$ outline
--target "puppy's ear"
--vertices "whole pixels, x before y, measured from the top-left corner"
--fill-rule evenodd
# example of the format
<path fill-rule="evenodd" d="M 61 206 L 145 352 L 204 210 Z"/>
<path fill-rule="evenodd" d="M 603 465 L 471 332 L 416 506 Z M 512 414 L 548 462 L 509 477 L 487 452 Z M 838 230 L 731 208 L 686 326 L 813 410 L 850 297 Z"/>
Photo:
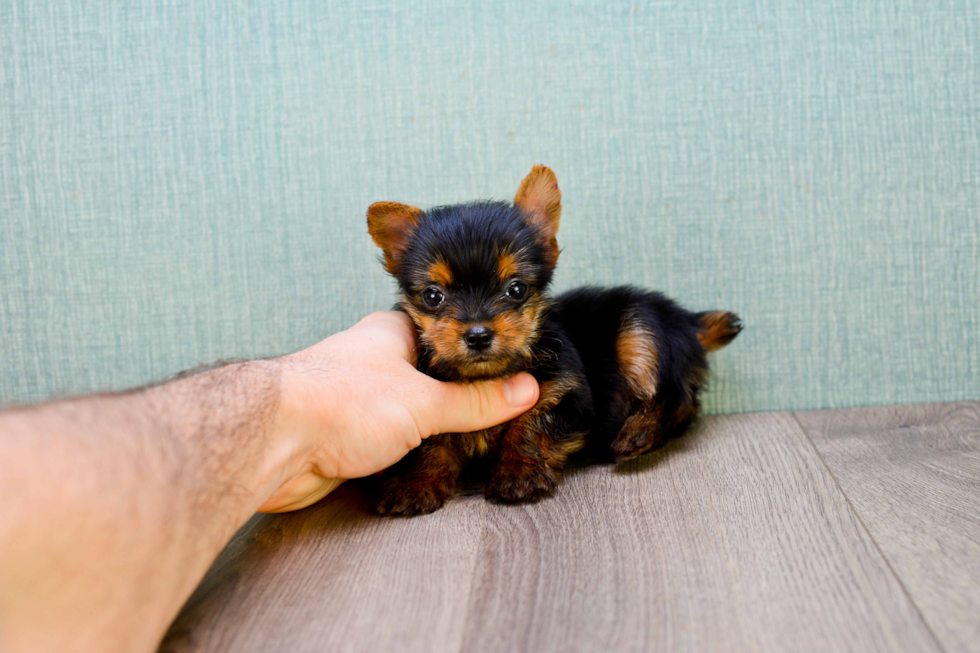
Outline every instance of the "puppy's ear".
<path fill-rule="evenodd" d="M 420 209 L 406 205 L 393 202 L 379 202 L 371 205 L 367 211 L 368 230 L 375 244 L 382 249 L 384 253 L 386 270 L 393 275 L 397 275 L 402 264 L 409 239 L 417 226 L 423 213 Z"/>
<path fill-rule="evenodd" d="M 532 225 L 538 229 L 549 265 L 554 267 L 558 259 L 559 251 L 556 236 L 559 226 L 561 207 L 561 193 L 558 187 L 556 176 L 551 169 L 542 165 L 535 165 L 522 182 L 515 197 L 514 204 L 524 211 Z"/>

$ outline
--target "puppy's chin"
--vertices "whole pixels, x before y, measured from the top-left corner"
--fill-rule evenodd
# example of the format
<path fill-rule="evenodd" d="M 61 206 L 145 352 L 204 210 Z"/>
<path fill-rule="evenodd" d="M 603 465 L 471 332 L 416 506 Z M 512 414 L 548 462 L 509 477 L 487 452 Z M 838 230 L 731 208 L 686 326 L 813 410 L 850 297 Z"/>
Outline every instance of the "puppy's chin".
<path fill-rule="evenodd" d="M 454 366 L 454 370 L 461 380 L 467 380 L 471 381 L 499 377 L 505 375 L 511 372 L 516 362 L 508 356 L 507 358 L 492 358 L 484 360 L 477 359 L 458 362 Z"/>
<path fill-rule="evenodd" d="M 432 357 L 431 362 L 432 366 L 451 380 L 456 381 L 475 381 L 511 375 L 526 367 L 527 362 L 519 357 L 511 355 L 499 355 L 491 357 L 461 356 L 443 357 L 436 351 Z"/>

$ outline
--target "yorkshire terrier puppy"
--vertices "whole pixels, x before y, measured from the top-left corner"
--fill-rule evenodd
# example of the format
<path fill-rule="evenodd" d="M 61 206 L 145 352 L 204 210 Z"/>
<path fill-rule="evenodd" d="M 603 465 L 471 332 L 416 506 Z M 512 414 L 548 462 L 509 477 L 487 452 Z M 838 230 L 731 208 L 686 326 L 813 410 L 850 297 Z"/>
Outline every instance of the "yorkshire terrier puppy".
<path fill-rule="evenodd" d="M 553 299 L 547 293 L 560 252 L 556 241 L 562 198 L 553 171 L 536 165 L 520 185 L 513 203 L 485 201 L 423 210 L 389 201 L 373 204 L 368 211 L 369 234 L 383 251 L 386 270 L 397 278 L 400 290 L 399 308 L 408 314 L 418 328 L 418 369 L 445 381 L 470 381 L 530 372 L 540 383 L 540 399 L 533 409 L 505 425 L 474 433 L 437 435 L 426 440 L 395 468 L 397 475 L 385 484 L 375 512 L 387 515 L 413 515 L 435 511 L 454 495 L 460 473 L 475 462 L 491 468 L 486 498 L 503 502 L 533 501 L 551 493 L 569 457 L 587 446 L 593 457 L 619 461 L 651 451 L 685 430 L 699 411 L 698 395 L 708 371 L 706 353 L 727 345 L 741 330 L 738 316 L 729 312 L 690 313 L 660 294 L 628 287 L 576 289 Z"/>

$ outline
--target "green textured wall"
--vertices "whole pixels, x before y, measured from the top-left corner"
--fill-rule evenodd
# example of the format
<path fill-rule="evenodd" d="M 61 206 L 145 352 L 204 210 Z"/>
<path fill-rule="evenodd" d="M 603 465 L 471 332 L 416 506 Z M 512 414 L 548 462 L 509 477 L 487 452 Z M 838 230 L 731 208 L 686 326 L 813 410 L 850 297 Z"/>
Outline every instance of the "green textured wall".
<path fill-rule="evenodd" d="M 724 412 L 980 398 L 980 6 L 975 2 L 734 0 L 644 3 L 410 2 L 287 2 L 6 0 L 0 11 L 0 402 L 31 401 L 65 393 L 131 386 L 216 358 L 273 354 L 297 349 L 390 305 L 393 289 L 365 232 L 364 209 L 377 199 L 433 204 L 485 197 L 508 198 L 533 163 L 548 163 L 558 174 L 565 198 L 557 285 L 628 282 L 665 290 L 691 308 L 730 308 L 741 313 L 748 328 L 730 348 L 717 354 L 708 410 Z"/>

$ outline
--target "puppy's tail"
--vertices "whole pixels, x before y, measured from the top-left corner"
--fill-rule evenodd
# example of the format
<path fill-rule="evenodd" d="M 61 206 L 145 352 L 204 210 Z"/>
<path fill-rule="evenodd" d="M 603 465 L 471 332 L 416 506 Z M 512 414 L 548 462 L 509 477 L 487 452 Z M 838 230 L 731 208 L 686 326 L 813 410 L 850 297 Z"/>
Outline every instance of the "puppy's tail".
<path fill-rule="evenodd" d="M 722 348 L 731 342 L 742 330 L 742 325 L 740 319 L 735 313 L 724 311 L 710 311 L 697 314 L 699 326 L 698 338 L 706 352 L 712 352 Z"/>

